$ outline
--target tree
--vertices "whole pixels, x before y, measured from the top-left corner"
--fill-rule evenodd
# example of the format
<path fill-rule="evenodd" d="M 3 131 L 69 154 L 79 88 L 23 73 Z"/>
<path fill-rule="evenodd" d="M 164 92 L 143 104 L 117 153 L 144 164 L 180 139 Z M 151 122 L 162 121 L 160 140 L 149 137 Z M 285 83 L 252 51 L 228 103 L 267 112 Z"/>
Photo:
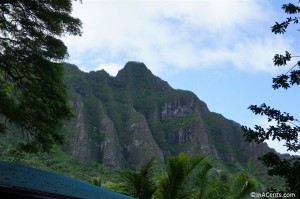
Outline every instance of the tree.
<path fill-rule="evenodd" d="M 156 184 L 154 178 L 153 168 L 154 158 L 151 158 L 150 160 L 143 165 L 141 167 L 138 171 L 125 171 L 125 172 L 121 174 L 121 176 L 125 182 L 124 187 L 128 194 L 135 197 L 135 198 L 142 199 L 151 199 L 156 189 Z"/>
<path fill-rule="evenodd" d="M 102 183 L 102 181 L 100 177 L 92 177 L 91 180 L 91 182 L 93 185 L 101 187 Z"/>
<path fill-rule="evenodd" d="M 229 193 L 229 184 L 230 184 L 228 176 L 220 170 L 213 168 L 211 164 L 207 162 L 203 162 L 198 166 L 197 167 L 198 172 L 195 177 L 194 180 L 189 180 L 190 183 L 192 188 L 190 192 L 192 197 L 188 197 L 190 198 L 197 199 L 204 199 L 208 198 L 213 199 L 222 199 L 226 198 Z"/>
<path fill-rule="evenodd" d="M 241 172 L 237 174 L 236 174 L 234 178 L 231 183 L 231 185 L 229 191 L 229 199 L 245 199 L 251 197 L 251 192 L 254 192 L 259 190 L 259 185 L 255 179 L 250 177 L 246 172 Z"/>
<path fill-rule="evenodd" d="M 181 153 L 177 156 L 172 156 L 168 157 L 168 160 L 166 170 L 166 176 L 160 180 L 159 186 L 157 192 L 157 198 L 166 199 L 179 199 L 189 198 L 194 191 L 195 186 L 195 180 L 197 175 L 199 174 L 200 170 L 198 170 L 200 166 L 206 168 L 205 166 L 210 164 L 205 160 L 206 156 L 193 157 L 189 157 L 183 153 Z"/>
<path fill-rule="evenodd" d="M 248 108 L 256 114 L 268 116 L 268 122 L 276 121 L 276 126 L 272 125 L 266 129 L 263 128 L 257 125 L 252 129 L 242 125 L 242 129 L 245 133 L 244 135 L 247 141 L 261 143 L 269 139 L 276 140 L 284 140 L 287 150 L 297 152 L 300 148 L 298 137 L 300 130 L 299 121 L 288 113 L 272 108 L 264 103 L 260 106 L 252 105 Z M 300 195 L 300 158 L 292 156 L 290 159 L 282 159 L 276 154 L 271 152 L 259 157 L 263 164 L 269 168 L 268 173 L 270 175 L 276 175 L 285 178 L 288 191 L 297 195 Z M 300 85 L 300 61 L 298 60 L 286 73 L 273 78 L 273 88 L 276 89 L 282 88 L 287 89 L 294 85 Z M 275 22 L 275 25 L 271 29 L 274 34 L 284 34 L 291 23 L 298 24 L 299 18 L 298 16 L 294 17 L 289 17 L 281 23 Z M 289 52 L 285 52 L 284 55 L 275 54 L 273 61 L 275 66 L 286 66 L 288 62 L 300 56 L 292 56 Z M 300 13 L 300 7 L 294 4 L 289 3 L 282 6 L 282 9 L 291 16 L 294 16 Z"/>
<path fill-rule="evenodd" d="M 156 183 L 154 170 L 153 159 L 151 159 L 139 169 L 135 171 L 126 171 L 121 174 L 121 178 L 124 180 L 120 186 L 113 190 L 127 194 L 140 199 L 152 199 L 150 198 L 167 199 L 235 199 L 250 198 L 250 192 L 259 191 L 259 185 L 255 179 L 250 177 L 246 172 L 241 172 L 233 176 L 233 178 L 224 172 L 216 169 L 207 161 L 206 156 L 194 156 L 190 157 L 181 152 L 178 156 L 172 156 L 168 157 L 165 174 L 158 179 L 158 183 Z M 115 188 L 111 186 L 107 188 Z"/>
<path fill-rule="evenodd" d="M 76 35 L 81 35 L 81 21 L 71 16 L 72 6 L 72 0 L 22 0 L 18 1 L 12 0 L 2 0 L 0 4 L 0 132 L 4 133 L 8 131 L 9 122 L 21 127 L 24 138 L 15 148 L 15 152 L 21 151 L 28 152 L 48 151 L 56 144 L 62 144 L 64 140 L 62 135 L 59 131 L 62 125 L 63 120 L 72 116 L 68 103 L 66 95 L 66 88 L 63 82 L 63 66 L 61 62 L 68 56 L 67 52 L 67 48 L 59 38 L 65 34 Z"/>

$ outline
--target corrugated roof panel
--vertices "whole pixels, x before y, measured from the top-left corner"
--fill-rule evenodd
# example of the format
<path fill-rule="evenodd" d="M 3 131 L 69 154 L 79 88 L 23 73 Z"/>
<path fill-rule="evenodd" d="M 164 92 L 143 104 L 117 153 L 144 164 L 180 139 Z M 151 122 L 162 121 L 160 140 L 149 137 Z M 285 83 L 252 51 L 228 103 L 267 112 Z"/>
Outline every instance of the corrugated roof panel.
<path fill-rule="evenodd" d="M 0 161 L 0 186 L 5 187 L 10 187 L 25 190 L 48 193 L 67 196 L 88 199 L 103 199 L 101 198 L 110 199 L 132 199 L 131 197 L 121 194 L 99 187 L 80 181 L 70 177 L 58 174 L 27 167 L 20 165 L 2 161 Z"/>

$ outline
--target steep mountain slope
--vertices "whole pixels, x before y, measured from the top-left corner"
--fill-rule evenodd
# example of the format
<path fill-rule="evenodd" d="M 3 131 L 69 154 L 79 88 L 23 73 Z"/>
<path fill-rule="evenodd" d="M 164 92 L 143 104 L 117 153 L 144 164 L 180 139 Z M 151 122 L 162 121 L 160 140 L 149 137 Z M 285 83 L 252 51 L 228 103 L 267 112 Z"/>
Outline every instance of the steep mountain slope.
<path fill-rule="evenodd" d="M 63 129 L 66 133 L 68 141 L 64 149 L 82 161 L 87 162 L 95 161 L 103 164 L 109 168 L 135 167 L 155 155 L 163 160 L 170 155 L 177 155 L 180 151 L 189 154 L 210 154 L 228 165 L 237 166 L 257 157 L 270 150 L 266 144 L 252 144 L 244 142 L 243 134 L 240 129 L 240 125 L 216 113 L 210 112 L 205 103 L 190 91 L 175 90 L 166 82 L 155 76 L 151 72 L 143 63 L 129 61 L 116 77 L 112 77 L 104 71 L 85 73 L 80 71 L 75 65 L 65 64 L 65 81 L 68 87 L 71 108 L 76 116 L 73 120 L 66 122 Z"/>

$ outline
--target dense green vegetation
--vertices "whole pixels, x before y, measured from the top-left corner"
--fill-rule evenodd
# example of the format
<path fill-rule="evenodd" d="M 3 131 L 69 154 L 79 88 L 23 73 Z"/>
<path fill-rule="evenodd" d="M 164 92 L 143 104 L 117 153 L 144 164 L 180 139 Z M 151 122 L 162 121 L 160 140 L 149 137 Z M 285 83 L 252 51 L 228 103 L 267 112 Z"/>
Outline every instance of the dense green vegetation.
<path fill-rule="evenodd" d="M 62 1 L 1 1 L 0 6 L 0 30 L 1 34 L 0 41 L 0 106 L 0 133 L 7 133 L 9 122 L 17 124 L 22 128 L 22 134 L 26 134 L 20 142 L 15 144 L 11 152 L 17 154 L 22 152 L 35 153 L 42 151 L 49 151 L 53 146 L 64 142 L 64 136 L 59 132 L 64 120 L 72 116 L 67 97 L 63 78 L 64 70 L 62 62 L 68 55 L 66 47 L 60 37 L 66 34 L 75 35 L 81 35 L 81 24 L 80 20 L 71 16 L 72 6 L 72 0 L 66 0 Z"/>
<path fill-rule="evenodd" d="M 108 179 L 112 176 L 116 176 L 116 180 L 118 175 L 115 175 L 113 171 L 109 171 L 103 166 L 94 162 L 87 163 L 83 163 L 74 157 L 71 156 L 59 148 L 55 148 L 48 153 L 27 154 L 21 159 L 16 159 L 10 156 L 5 152 L 8 146 L 9 147 L 8 143 L 3 140 L 5 139 L 0 139 L 1 148 L 0 159 L 7 161 L 13 161 L 24 165 L 43 170 L 54 172 L 73 177 L 82 181 L 91 182 L 91 178 L 96 176 L 100 176 L 103 180 Z"/>
<path fill-rule="evenodd" d="M 248 198 L 250 191 L 258 191 L 267 190 L 263 184 L 259 185 L 259 179 L 255 180 L 254 176 L 259 176 L 267 183 L 264 185 L 276 185 L 276 181 L 270 178 L 266 178 L 266 174 L 262 167 L 256 168 L 259 165 L 252 165 L 252 168 L 247 169 L 247 174 L 243 170 L 230 173 L 227 168 L 207 157 L 199 157 L 194 159 L 186 156 L 182 154 L 177 157 L 169 157 L 166 167 L 161 162 L 152 160 L 151 165 L 151 180 L 155 187 L 155 193 L 156 198 L 177 198 L 172 196 L 161 196 L 172 193 L 163 193 L 169 190 L 167 182 L 168 176 L 173 175 L 175 171 L 169 171 L 172 169 L 180 169 L 187 169 L 191 167 L 186 165 L 186 161 L 194 161 L 200 165 L 194 165 L 194 171 L 183 175 L 188 175 L 183 184 L 179 183 L 178 187 L 185 186 L 184 194 L 192 197 L 189 198 L 197 198 L 206 197 L 219 199 L 224 198 L 229 198 L 236 193 L 244 194 L 245 197 L 238 195 L 234 198 Z M 27 155 L 17 163 L 73 177 L 80 180 L 118 192 L 138 197 L 142 193 L 129 191 L 133 188 L 128 187 L 126 178 L 124 181 L 124 176 L 135 175 L 134 179 L 138 180 L 134 185 L 141 185 L 144 180 L 138 179 L 142 173 L 149 165 L 146 164 L 141 167 L 134 170 L 109 170 L 100 164 L 93 162 L 83 163 L 58 148 L 47 154 Z M 2 153 L 0 157 L 3 160 L 13 161 L 8 155 Z M 250 185 L 243 192 L 241 183 L 245 183 L 249 181 Z M 173 188 L 173 192 L 181 194 L 182 189 L 178 188 L 179 193 Z M 1 151 L 6 144 L 1 141 Z M 197 176 L 197 181 L 193 180 Z M 198 187 L 193 190 L 193 186 Z M 186 192 L 187 191 L 192 191 L 192 193 Z M 169 164 L 175 164 L 173 166 Z M 177 182 L 177 180 L 172 181 Z"/>
<path fill-rule="evenodd" d="M 139 199 L 149 199 L 153 198 L 166 199 L 200 199 L 205 198 L 216 199 L 237 198 L 235 199 L 250 198 L 250 193 L 254 191 L 263 191 L 255 179 L 250 177 L 246 172 L 237 173 L 236 175 L 231 176 L 213 167 L 207 160 L 205 156 L 199 156 L 189 157 L 182 153 L 177 156 L 169 156 L 163 175 L 159 178 L 155 177 L 153 158 L 138 169 L 134 171 L 126 171 L 121 174 L 123 181 L 123 186 L 120 191 Z"/>
<path fill-rule="evenodd" d="M 192 124 L 197 121 L 198 121 L 199 117 L 199 113 L 195 113 L 195 114 L 185 117 L 174 118 L 163 120 L 162 125 L 163 125 L 163 129 L 167 132 L 171 132 L 180 128 L 183 128 L 188 126 Z"/>
<path fill-rule="evenodd" d="M 207 132 L 209 146 L 215 148 L 219 154 L 218 158 L 211 156 L 209 162 L 212 166 L 223 173 L 218 179 L 225 175 L 229 177 L 246 170 L 251 178 L 256 178 L 258 183 L 262 183 L 262 189 L 270 185 L 281 188 L 283 180 L 267 177 L 265 168 L 254 160 L 250 170 L 247 165 L 246 152 L 241 150 L 240 143 L 243 138 L 238 124 L 225 118 L 219 114 L 209 112 L 205 104 L 195 97 L 191 92 L 171 89 L 168 84 L 149 73 L 142 78 L 151 81 L 151 85 L 138 85 L 130 75 L 126 77 L 121 75 L 115 78 L 102 71 L 86 73 L 81 72 L 76 66 L 65 64 L 65 81 L 69 89 L 68 93 L 73 113 L 76 117 L 72 120 L 66 121 L 64 127 L 61 131 L 69 140 L 64 146 L 55 148 L 48 154 L 27 155 L 18 161 L 23 164 L 46 170 L 64 174 L 117 191 L 125 193 L 124 183 L 120 177 L 121 170 L 109 170 L 102 165 L 104 155 L 101 148 L 107 139 L 112 139 L 105 130 L 105 125 L 113 125 L 110 129 L 115 129 L 118 140 L 109 143 L 113 145 L 130 146 L 137 135 L 142 134 L 138 139 L 142 138 L 145 143 L 154 145 L 152 140 L 144 134 L 145 128 L 149 128 L 156 144 L 166 153 L 163 158 L 168 163 L 168 157 L 172 155 L 176 156 L 181 152 L 190 151 L 190 154 L 200 154 L 200 145 L 193 139 L 179 143 L 171 139 L 177 136 L 179 132 L 188 131 L 192 132 L 193 128 L 199 128 L 203 132 Z M 1 159 L 12 161 L 6 152 L 13 145 L 22 138 L 22 134 L 16 133 L 21 129 L 16 125 L 12 125 L 8 134 L 4 135 L 0 138 L 1 150 Z M 121 163 L 121 168 L 135 168 L 141 165 L 141 159 L 146 160 L 150 158 L 150 152 L 130 155 L 128 151 L 120 150 L 117 158 Z M 161 118 L 161 106 L 174 106 L 175 103 L 189 108 L 185 116 Z M 162 160 L 158 160 L 155 172 L 155 183 L 162 181 L 161 176 L 166 175 L 166 169 Z M 141 124 L 144 128 L 130 129 L 133 123 Z M 111 123 L 102 124 L 103 118 L 109 118 Z M 82 150 L 78 156 L 77 149 Z M 221 181 L 216 181 L 215 187 Z M 129 165 L 128 158 L 133 164 Z M 128 70 L 128 66 L 122 70 Z M 110 146 L 109 150 L 116 146 Z M 201 193 L 193 193 L 196 195 Z"/>
<path fill-rule="evenodd" d="M 150 129 L 156 142 L 160 148 L 170 152 L 170 155 L 176 155 L 180 152 L 198 146 L 194 143 L 189 142 L 181 144 L 173 144 L 169 142 L 168 137 L 170 133 L 175 132 L 179 129 L 183 129 L 195 125 L 201 117 L 205 123 L 204 127 L 208 132 L 210 143 L 213 146 L 219 151 L 225 154 L 229 154 L 237 160 L 225 162 L 221 160 L 213 160 L 212 164 L 225 171 L 232 174 L 241 171 L 247 167 L 244 155 L 245 151 L 236 150 L 240 145 L 241 140 L 243 140 L 239 125 L 233 121 L 228 120 L 219 114 L 207 112 L 203 102 L 197 102 L 195 110 L 190 116 L 173 118 L 161 120 L 159 111 L 161 106 L 166 102 L 184 99 L 190 99 L 195 97 L 192 92 L 171 89 L 166 82 L 158 81 L 156 77 L 152 75 L 149 70 L 138 64 L 142 69 L 131 70 L 137 65 L 129 62 L 116 78 L 110 76 L 104 71 L 85 73 L 80 72 L 75 66 L 66 64 L 66 81 L 70 88 L 80 88 L 82 100 L 88 113 L 85 125 L 90 127 L 89 133 L 93 130 L 92 127 L 97 127 L 101 118 L 100 115 L 104 112 L 114 123 L 121 144 L 129 144 L 133 135 L 128 133 L 128 122 L 136 117 L 141 117 L 132 112 L 134 109 L 145 116 Z M 263 166 L 254 161 L 254 168 L 251 173 L 258 177 L 258 180 L 266 185 L 274 185 L 278 184 L 277 187 L 282 186 L 281 180 L 266 177 L 266 172 Z M 140 72 L 141 76 L 135 77 L 129 72 Z M 97 112 L 99 101 L 104 110 Z M 150 82 L 150 85 L 140 81 L 140 79 Z M 79 81 L 78 85 L 73 83 Z M 161 88 L 166 88 L 162 92 Z M 105 94 L 101 93 L 103 89 Z M 137 156 L 134 158 L 141 158 Z"/>
<path fill-rule="evenodd" d="M 141 194 L 139 191 L 132 192 L 132 185 L 128 187 L 128 180 L 134 180 L 129 175 L 135 175 L 134 179 L 139 181 L 134 184 L 139 186 L 144 181 L 140 179 L 141 175 L 146 175 L 150 178 L 148 183 L 152 183 L 155 188 L 154 195 L 158 198 L 175 198 L 172 196 L 168 196 L 170 189 L 168 183 L 170 180 L 178 183 L 177 188 L 173 188 L 172 192 L 179 195 L 184 194 L 192 197 L 189 198 L 200 198 L 205 196 L 211 198 L 229 198 L 239 191 L 232 191 L 232 189 L 238 189 L 242 191 L 242 185 L 238 183 L 245 183 L 249 181 L 249 187 L 239 194 L 245 193 L 247 199 L 249 195 L 249 190 L 266 190 L 266 185 L 276 184 L 277 182 L 270 178 L 266 178 L 265 170 L 260 166 L 252 162 L 249 163 L 246 170 L 241 170 L 229 171 L 227 167 L 222 163 L 213 159 L 212 157 L 189 157 L 183 154 L 176 156 L 168 157 L 167 165 L 163 165 L 158 159 L 153 159 L 135 170 L 109 170 L 100 164 L 95 162 L 83 163 L 74 157 L 68 154 L 58 147 L 47 154 L 43 153 L 35 155 L 28 154 L 17 162 L 28 166 L 66 175 L 100 186 L 122 193 L 134 196 Z M 0 139 L 1 152 L 0 157 L 1 160 L 13 161 L 12 157 L 7 156 L 5 152 L 9 144 L 2 139 Z M 252 176 L 259 176 L 267 184 L 260 184 L 261 180 L 256 179 Z M 175 180 L 167 179 L 173 177 L 180 178 Z M 181 172 L 182 177 L 177 176 Z M 240 196 L 235 198 L 244 198 Z"/>
<path fill-rule="evenodd" d="M 239 144 L 240 144 L 238 140 L 242 140 L 242 135 L 240 132 L 239 126 L 236 122 L 228 120 L 227 120 L 221 115 L 216 113 L 212 113 L 205 116 L 204 119 L 206 122 L 207 127 L 209 128 L 212 133 L 209 134 L 210 137 L 214 146 L 221 151 L 223 151 L 234 155 L 238 160 L 242 162 L 244 157 L 242 157 L 242 151 L 238 151 L 234 149 L 239 148 Z M 226 132 L 231 132 L 229 133 L 233 136 L 230 138 L 234 140 L 228 140 L 227 135 L 226 137 Z"/>
<path fill-rule="evenodd" d="M 227 198 L 249 198 L 250 191 L 261 191 L 262 189 L 256 180 L 244 172 L 231 175 L 223 171 L 217 169 L 213 167 L 205 156 L 200 157 L 189 157 L 183 154 L 176 156 L 169 157 L 167 163 L 164 167 L 160 162 L 153 159 L 146 163 L 136 170 L 108 170 L 101 165 L 96 163 L 82 163 L 58 149 L 56 149 L 48 154 L 41 154 L 35 155 L 27 154 L 19 163 L 36 168 L 66 175 L 118 192 L 130 195 L 137 198 L 171 198 L 214 198 L 218 199 Z M 1 154 L 0 159 L 7 159 L 7 155 Z M 12 159 L 8 158 L 9 162 Z"/>

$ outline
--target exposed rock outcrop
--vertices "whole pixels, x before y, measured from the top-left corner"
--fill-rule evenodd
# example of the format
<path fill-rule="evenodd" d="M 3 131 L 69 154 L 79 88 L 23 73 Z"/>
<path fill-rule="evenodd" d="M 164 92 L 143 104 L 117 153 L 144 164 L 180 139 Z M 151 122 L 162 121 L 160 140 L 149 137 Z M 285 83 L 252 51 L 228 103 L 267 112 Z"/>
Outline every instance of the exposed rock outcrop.
<path fill-rule="evenodd" d="M 85 162 L 94 161 L 102 163 L 109 168 L 130 167 L 139 165 L 153 156 L 163 159 L 170 155 L 176 155 L 181 152 L 192 154 L 210 154 L 226 163 L 234 164 L 247 162 L 250 158 L 254 159 L 271 150 L 264 144 L 252 144 L 244 142 L 243 134 L 240 129 L 240 125 L 233 121 L 228 120 L 219 114 L 210 112 L 205 103 L 199 99 L 192 92 L 172 89 L 168 83 L 155 76 L 151 72 L 143 63 L 129 61 L 116 77 L 111 77 L 104 71 L 85 73 L 81 72 L 73 65 L 66 64 L 65 69 L 66 73 L 65 80 L 69 90 L 71 108 L 76 116 L 73 120 L 65 123 L 64 128 L 68 138 L 68 142 L 65 149 Z"/>

